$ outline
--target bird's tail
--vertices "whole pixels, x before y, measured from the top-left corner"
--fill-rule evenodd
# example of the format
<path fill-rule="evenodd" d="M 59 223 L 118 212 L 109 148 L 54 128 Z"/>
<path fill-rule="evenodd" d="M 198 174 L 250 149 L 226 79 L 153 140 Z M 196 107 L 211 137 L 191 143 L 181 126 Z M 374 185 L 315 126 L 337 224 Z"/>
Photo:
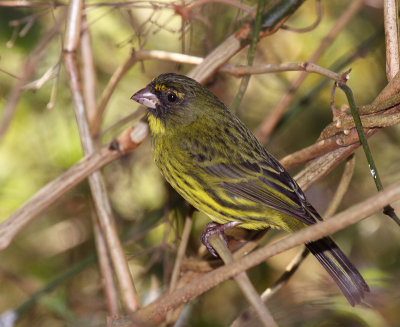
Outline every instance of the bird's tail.
<path fill-rule="evenodd" d="M 359 304 L 364 297 L 369 291 L 369 287 L 359 272 L 346 256 L 339 248 L 330 237 L 325 237 L 314 242 L 307 243 L 306 246 L 310 251 L 318 260 L 327 271 L 339 287 L 344 295 L 352 306 Z"/>

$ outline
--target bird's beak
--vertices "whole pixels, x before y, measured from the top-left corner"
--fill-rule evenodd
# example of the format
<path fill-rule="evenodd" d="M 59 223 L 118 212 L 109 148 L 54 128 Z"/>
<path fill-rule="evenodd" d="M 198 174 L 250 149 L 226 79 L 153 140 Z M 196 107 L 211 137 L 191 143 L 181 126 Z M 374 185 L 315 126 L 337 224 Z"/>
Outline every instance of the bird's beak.
<path fill-rule="evenodd" d="M 150 87 L 151 86 L 148 86 L 144 88 L 135 93 L 131 98 L 133 100 L 151 109 L 155 109 L 157 105 L 161 104 L 160 103 L 157 97 L 152 91 Z"/>

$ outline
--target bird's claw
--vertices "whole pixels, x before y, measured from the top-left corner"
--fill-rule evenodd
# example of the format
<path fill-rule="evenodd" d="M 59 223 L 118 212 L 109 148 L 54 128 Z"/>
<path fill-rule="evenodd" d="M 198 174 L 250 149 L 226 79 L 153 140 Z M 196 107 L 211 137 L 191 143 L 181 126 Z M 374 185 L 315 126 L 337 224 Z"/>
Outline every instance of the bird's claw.
<path fill-rule="evenodd" d="M 226 246 L 228 246 L 228 241 L 226 236 L 224 232 L 226 230 L 234 227 L 240 224 L 239 222 L 231 222 L 224 224 L 219 224 L 215 222 L 209 222 L 205 227 L 202 233 L 200 238 L 202 243 L 203 243 L 211 254 L 215 257 L 219 257 L 218 253 L 215 250 L 212 246 L 209 241 L 209 239 L 212 235 L 217 234 L 222 241 L 223 241 Z"/>

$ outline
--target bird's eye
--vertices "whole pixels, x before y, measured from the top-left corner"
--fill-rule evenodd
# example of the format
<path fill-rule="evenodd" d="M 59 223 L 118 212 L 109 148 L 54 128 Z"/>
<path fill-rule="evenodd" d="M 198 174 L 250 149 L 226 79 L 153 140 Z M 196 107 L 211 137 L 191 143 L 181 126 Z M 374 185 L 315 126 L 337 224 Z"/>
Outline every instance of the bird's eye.
<path fill-rule="evenodd" d="M 168 101 L 171 103 L 175 102 L 177 100 L 177 96 L 173 93 L 169 93 L 167 97 Z"/>

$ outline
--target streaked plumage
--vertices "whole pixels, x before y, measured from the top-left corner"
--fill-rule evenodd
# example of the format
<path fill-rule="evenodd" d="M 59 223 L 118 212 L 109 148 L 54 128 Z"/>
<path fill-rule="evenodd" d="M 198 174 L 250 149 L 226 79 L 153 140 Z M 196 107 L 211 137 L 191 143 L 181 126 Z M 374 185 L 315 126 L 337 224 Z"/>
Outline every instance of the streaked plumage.
<path fill-rule="evenodd" d="M 248 129 L 215 95 L 195 81 L 185 76 L 174 74 L 162 74 L 131 98 L 149 107 L 148 119 L 152 136 L 152 146 L 155 162 L 168 182 L 190 203 L 199 210 L 207 214 L 213 221 L 222 224 L 234 221 L 242 223 L 238 227 L 249 229 L 263 229 L 270 227 L 292 232 L 323 219 L 307 201 L 304 194 L 297 184 L 273 156 L 269 154 Z M 369 290 L 363 278 L 349 260 L 330 238 L 326 238 L 305 244 L 337 283 L 351 305 L 358 304 Z"/>

